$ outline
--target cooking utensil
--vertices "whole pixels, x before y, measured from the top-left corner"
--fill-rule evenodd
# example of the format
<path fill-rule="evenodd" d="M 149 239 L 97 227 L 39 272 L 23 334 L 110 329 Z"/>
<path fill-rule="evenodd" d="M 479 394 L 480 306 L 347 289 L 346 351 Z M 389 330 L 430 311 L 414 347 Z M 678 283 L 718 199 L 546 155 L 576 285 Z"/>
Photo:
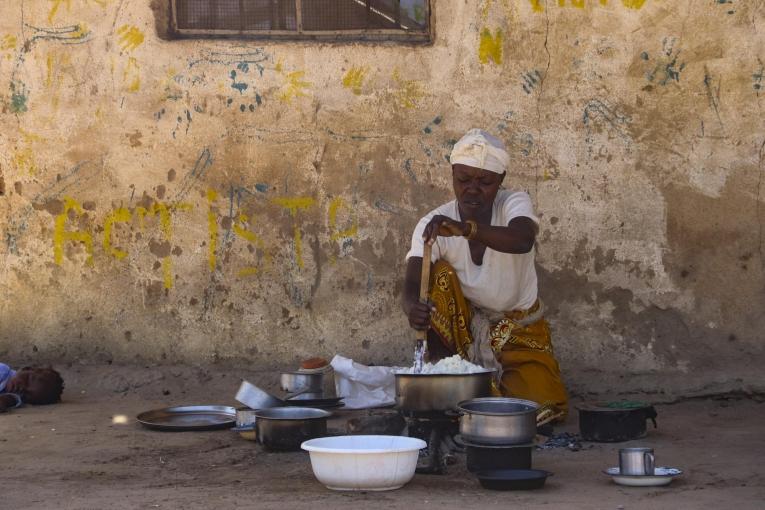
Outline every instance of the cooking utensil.
<path fill-rule="evenodd" d="M 430 272 L 432 245 L 426 242 L 423 248 L 423 255 L 421 269 L 420 291 L 419 294 L 420 302 L 427 303 L 429 296 Z M 416 333 L 417 342 L 414 357 L 414 374 L 421 374 L 424 361 L 427 351 L 427 330 L 417 330 Z"/>
<path fill-rule="evenodd" d="M 252 409 L 263 409 L 282 406 L 283 404 L 282 400 L 276 397 L 247 381 L 243 380 L 235 397 L 236 400 Z"/>
<path fill-rule="evenodd" d="M 298 371 L 299 373 L 310 374 L 320 374 L 323 382 L 321 390 L 326 398 L 336 397 L 336 390 L 334 368 L 324 359 L 316 358 L 325 364 L 321 366 L 310 368 L 302 366 L 307 362 L 301 363 L 301 367 Z M 317 363 L 309 363 L 313 360 L 308 360 L 307 364 L 312 365 Z"/>
<path fill-rule="evenodd" d="M 305 392 L 309 391 L 314 392 L 322 392 L 323 388 L 323 372 L 318 372 L 310 373 L 298 371 L 299 372 L 291 372 L 281 373 L 280 380 L 281 389 L 289 393 Z"/>
<path fill-rule="evenodd" d="M 421 412 L 453 410 L 461 402 L 475 398 L 488 396 L 491 392 L 491 385 L 494 369 L 486 369 L 482 371 L 468 374 L 417 374 L 395 373 L 396 404 L 398 408 L 407 411 Z"/>
<path fill-rule="evenodd" d="M 642 476 L 646 475 L 651 476 L 654 474 L 655 459 L 653 448 L 632 447 L 634 448 L 623 448 L 619 450 L 619 467 L 621 475 L 633 475 Z"/>
<path fill-rule="evenodd" d="M 301 407 L 283 407 L 258 410 L 256 414 L 256 430 L 258 442 L 268 448 L 276 450 L 298 450 L 303 441 L 326 435 L 327 431 L 327 418 L 332 414 L 320 409 Z"/>
<path fill-rule="evenodd" d="M 419 450 L 427 446 L 424 440 L 402 436 L 368 435 L 352 435 L 346 436 L 328 437 L 310 440 L 303 443 L 301 448 L 309 452 L 313 471 L 318 480 L 332 490 L 353 490 L 378 491 L 398 489 L 411 480 L 415 472 Z"/>
<path fill-rule="evenodd" d="M 508 470 L 495 470 L 485 471 L 477 473 L 481 486 L 488 489 L 495 490 L 530 490 L 542 488 L 547 478 L 553 474 L 547 471 L 534 469 L 510 469 Z"/>
<path fill-rule="evenodd" d="M 137 421 L 148 428 L 163 431 L 193 431 L 212 430 L 229 428 L 235 425 L 236 411 L 233 407 L 213 405 L 199 405 L 197 406 L 179 406 L 152 410 L 141 413 L 137 416 Z"/>
<path fill-rule="evenodd" d="M 460 402 L 457 407 L 457 411 L 461 414 L 459 430 L 462 437 L 466 440 L 484 444 L 497 444 L 501 445 L 520 444 L 531 442 L 535 437 L 537 428 L 536 413 L 539 406 L 536 402 L 521 399 L 498 397 L 486 397 Z"/>
<path fill-rule="evenodd" d="M 640 402 L 595 402 L 578 405 L 580 435 L 585 441 L 606 442 L 620 442 L 643 438 L 647 435 L 646 420 L 651 419 L 655 428 L 657 413 L 653 406 Z"/>

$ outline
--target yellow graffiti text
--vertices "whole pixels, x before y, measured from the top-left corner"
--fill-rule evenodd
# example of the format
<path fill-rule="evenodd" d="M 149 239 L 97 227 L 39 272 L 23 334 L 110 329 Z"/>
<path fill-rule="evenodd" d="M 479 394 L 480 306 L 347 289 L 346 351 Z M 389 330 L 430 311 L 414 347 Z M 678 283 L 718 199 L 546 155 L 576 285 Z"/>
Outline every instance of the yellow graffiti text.
<path fill-rule="evenodd" d="M 277 97 L 283 102 L 290 103 L 294 98 L 307 96 L 305 90 L 311 86 L 311 82 L 304 81 L 305 71 L 295 71 L 287 73 L 285 77 L 286 81 Z"/>
<path fill-rule="evenodd" d="M 622 0 L 622 4 L 626 7 L 632 9 L 641 9 L 645 3 L 647 1 L 645 0 Z"/>
<path fill-rule="evenodd" d="M 71 58 L 69 54 L 63 53 L 59 53 L 52 51 L 47 54 L 46 59 L 46 75 L 44 81 L 44 86 L 50 90 L 50 98 L 54 108 L 57 108 L 60 100 L 60 92 L 63 82 L 64 72 L 76 78 L 76 72 L 71 64 Z"/>
<path fill-rule="evenodd" d="M 352 225 L 348 228 L 343 230 L 336 230 L 337 226 L 337 220 L 338 212 L 342 209 L 350 209 L 343 199 L 339 197 L 337 197 L 331 201 L 328 211 L 330 231 L 330 240 L 335 241 L 346 238 L 353 237 L 358 232 L 358 225 L 355 219 L 352 221 Z"/>
<path fill-rule="evenodd" d="M 140 68 L 135 57 L 129 57 L 123 73 L 123 80 L 125 87 L 128 92 L 138 92 L 140 89 Z"/>
<path fill-rule="evenodd" d="M 531 4 L 533 12 L 543 12 L 544 8 L 542 4 L 542 0 L 529 0 Z"/>
<path fill-rule="evenodd" d="M 17 46 L 17 39 L 14 35 L 8 34 L 0 38 L 0 50 L 14 50 Z"/>
<path fill-rule="evenodd" d="M 86 260 L 86 264 L 93 265 L 93 239 L 90 233 L 82 231 L 70 231 L 66 229 L 66 226 L 70 211 L 73 210 L 77 215 L 81 215 L 83 212 L 81 205 L 76 201 L 69 197 L 64 197 L 64 211 L 55 217 L 55 225 L 53 237 L 54 247 L 54 260 L 57 265 L 63 265 L 64 246 L 66 242 L 76 242 L 85 244 L 86 252 L 88 256 Z"/>
<path fill-rule="evenodd" d="M 365 67 L 351 67 L 344 76 L 342 80 L 343 87 L 350 89 L 355 95 L 361 95 L 363 82 L 366 76 L 367 70 Z"/>
<path fill-rule="evenodd" d="M 48 23 L 52 23 L 60 7 L 65 4 L 67 11 L 71 11 L 71 0 L 51 0 L 52 4 L 51 8 L 48 15 Z"/>
<path fill-rule="evenodd" d="M 497 29 L 493 37 L 489 28 L 484 28 L 481 32 L 480 36 L 479 53 L 479 61 L 483 64 L 487 64 L 490 60 L 499 66 L 502 62 L 503 42 L 503 34 L 501 30 Z"/>
<path fill-rule="evenodd" d="M 246 214 L 240 213 L 237 219 L 237 222 L 233 224 L 232 228 L 235 233 L 236 234 L 255 246 L 262 251 L 265 252 L 265 245 L 262 239 L 256 234 L 250 230 L 247 229 L 250 219 Z M 258 273 L 259 269 L 253 266 L 248 266 L 241 269 L 237 273 L 239 277 L 245 277 L 255 275 Z M 265 253 L 265 263 L 270 263 L 270 255 Z"/>
<path fill-rule="evenodd" d="M 169 206 L 161 202 L 154 202 L 150 208 L 137 207 L 135 212 L 139 215 L 140 228 L 144 229 L 144 220 L 146 216 L 159 216 L 161 230 L 165 239 L 169 244 L 172 240 L 172 221 L 171 212 L 178 210 L 191 210 L 193 206 L 187 203 L 177 203 Z M 164 287 L 169 290 L 173 285 L 172 264 L 172 260 L 170 254 L 162 258 L 162 266 Z"/>
<path fill-rule="evenodd" d="M 21 138 L 20 144 L 12 154 L 11 159 L 14 166 L 21 172 L 32 174 L 37 173 L 38 168 L 33 148 L 33 143 L 38 142 L 45 142 L 44 138 L 37 135 L 20 130 Z"/>
<path fill-rule="evenodd" d="M 296 197 L 294 198 L 277 198 L 273 199 L 274 203 L 283 207 L 289 210 L 290 214 L 293 218 L 297 217 L 298 210 L 309 208 L 314 205 L 315 201 L 312 197 Z M 296 262 L 299 268 L 303 269 L 304 265 L 302 255 L 302 236 L 299 226 L 296 222 L 293 229 L 293 237 Z"/>
<path fill-rule="evenodd" d="M 396 90 L 395 95 L 400 106 L 409 109 L 415 108 L 420 100 L 426 95 L 420 81 L 402 79 L 397 69 L 393 73 L 393 78 L 397 85 L 398 89 Z"/>
<path fill-rule="evenodd" d="M 571 6 L 575 8 L 582 9 L 585 7 L 585 0 L 568 0 Z M 558 4 L 561 8 L 566 6 L 566 0 L 558 0 Z"/>
<path fill-rule="evenodd" d="M 120 48 L 124 51 L 132 51 L 142 44 L 144 40 L 144 33 L 140 31 L 137 27 L 129 25 L 124 25 L 117 29 L 117 33 L 119 36 L 119 42 Z"/>
<path fill-rule="evenodd" d="M 128 223 L 132 218 L 132 212 L 126 208 L 119 208 L 112 211 L 106 218 L 104 222 L 103 247 L 104 251 L 109 254 L 120 260 L 126 257 L 128 253 L 112 246 L 111 241 L 113 227 L 115 223 Z"/>

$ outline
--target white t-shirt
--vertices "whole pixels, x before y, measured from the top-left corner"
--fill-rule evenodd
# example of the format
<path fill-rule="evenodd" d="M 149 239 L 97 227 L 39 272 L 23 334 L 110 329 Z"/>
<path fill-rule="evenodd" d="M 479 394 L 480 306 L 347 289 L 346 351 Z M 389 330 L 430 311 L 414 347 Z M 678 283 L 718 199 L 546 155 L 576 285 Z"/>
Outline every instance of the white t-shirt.
<path fill-rule="evenodd" d="M 462 288 L 463 294 L 470 302 L 483 308 L 498 312 L 529 309 L 537 300 L 537 278 L 534 261 L 534 250 L 524 254 L 503 253 L 487 247 L 483 259 L 482 265 L 476 265 L 471 257 L 468 241 L 465 237 L 443 237 L 439 236 L 432 248 L 432 262 L 442 259 L 454 267 Z M 539 220 L 534 213 L 528 193 L 499 190 L 493 205 L 491 226 L 506 226 L 514 218 L 523 216 L 529 218 L 538 224 Z M 424 244 L 422 238 L 424 228 L 434 215 L 443 215 L 461 222 L 457 201 L 453 200 L 430 212 L 419 221 L 412 236 L 411 248 L 405 258 L 422 257 Z"/>

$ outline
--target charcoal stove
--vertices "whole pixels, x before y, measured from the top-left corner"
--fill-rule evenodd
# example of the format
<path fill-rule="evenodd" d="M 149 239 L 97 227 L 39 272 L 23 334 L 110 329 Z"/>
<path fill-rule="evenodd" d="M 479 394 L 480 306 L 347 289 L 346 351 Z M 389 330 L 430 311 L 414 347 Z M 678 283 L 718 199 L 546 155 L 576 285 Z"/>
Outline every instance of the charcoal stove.
<path fill-rule="evenodd" d="M 407 423 L 407 435 L 424 440 L 428 445 L 421 452 L 416 472 L 426 474 L 444 474 L 448 465 L 456 461 L 455 453 L 461 453 L 465 450 L 452 440 L 459 432 L 459 415 L 454 410 L 460 402 L 489 395 L 491 391 L 491 382 L 494 369 L 479 372 L 460 374 L 412 374 L 401 372 L 395 373 L 396 401 L 398 411 Z"/>
<path fill-rule="evenodd" d="M 442 412 L 432 411 L 410 411 L 398 410 L 407 423 L 406 434 L 410 437 L 422 439 L 427 443 L 427 447 L 420 451 L 416 472 L 422 474 L 445 474 L 447 466 L 456 463 L 456 453 L 464 453 L 464 447 L 456 443 L 453 438 L 459 433 L 459 414 L 449 411 Z"/>

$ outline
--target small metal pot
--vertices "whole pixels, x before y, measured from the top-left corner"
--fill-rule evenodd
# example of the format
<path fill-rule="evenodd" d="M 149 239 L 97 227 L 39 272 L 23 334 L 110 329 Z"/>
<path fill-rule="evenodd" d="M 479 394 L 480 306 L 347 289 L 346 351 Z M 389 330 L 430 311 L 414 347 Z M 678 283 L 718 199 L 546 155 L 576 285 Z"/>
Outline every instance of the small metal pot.
<path fill-rule="evenodd" d="M 396 402 L 398 408 L 410 412 L 440 412 L 455 409 L 459 402 L 471 399 L 490 395 L 491 389 L 491 380 L 495 370 L 485 370 L 487 371 L 468 374 L 415 374 L 395 373 Z"/>
<path fill-rule="evenodd" d="M 656 421 L 657 413 L 653 406 L 639 402 L 613 403 L 595 402 L 577 405 L 581 438 L 587 441 L 602 442 L 622 442 L 646 437 L 647 432 L 646 422 L 649 418 L 653 423 L 655 429 L 657 425 Z"/>
<path fill-rule="evenodd" d="M 323 373 L 288 372 L 281 374 L 280 380 L 281 390 L 292 393 L 304 390 L 311 392 L 315 392 L 319 393 L 323 391 L 324 377 Z"/>
<path fill-rule="evenodd" d="M 277 450 L 299 450 L 302 442 L 306 440 L 325 436 L 327 432 L 327 419 L 332 413 L 319 409 L 300 407 L 283 407 L 279 408 L 262 409 L 256 412 L 256 429 L 258 442 L 267 448 Z"/>
<path fill-rule="evenodd" d="M 539 407 L 537 403 L 532 401 L 519 399 L 498 397 L 488 397 L 475 399 L 463 402 L 458 405 L 457 410 L 461 413 L 460 422 L 460 433 L 465 440 L 483 444 L 507 445 L 528 443 L 532 441 L 536 434 L 536 413 Z"/>

